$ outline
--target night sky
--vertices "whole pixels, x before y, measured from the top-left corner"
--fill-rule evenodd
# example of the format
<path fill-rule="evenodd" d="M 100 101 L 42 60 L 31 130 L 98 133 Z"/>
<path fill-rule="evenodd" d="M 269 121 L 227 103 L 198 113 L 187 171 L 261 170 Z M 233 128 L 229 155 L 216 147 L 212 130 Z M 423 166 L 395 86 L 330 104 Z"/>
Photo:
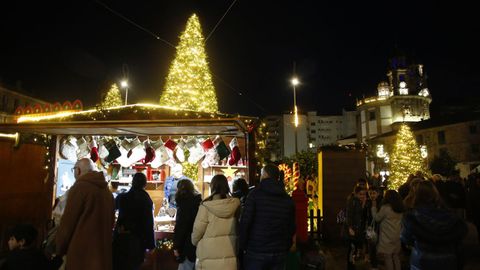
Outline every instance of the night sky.
<path fill-rule="evenodd" d="M 220 106 L 222 112 L 256 115 L 277 114 L 291 109 L 293 101 L 292 89 L 289 83 L 295 60 L 298 74 L 302 83 L 297 92 L 297 100 L 300 110 L 316 110 L 322 114 L 340 113 L 343 108 L 354 108 L 355 99 L 374 94 L 379 81 L 386 80 L 387 65 L 396 48 L 404 52 L 410 62 L 423 63 L 428 77 L 429 88 L 435 104 L 442 104 L 454 98 L 479 97 L 480 73 L 480 23 L 473 2 L 438 3 L 417 1 L 388 1 L 389 3 L 368 3 L 371 1 L 254 1 L 238 0 L 206 44 L 207 52 Z M 129 102 L 158 102 L 175 49 L 117 16 L 95 1 L 52 2 L 48 1 L 18 1 L 14 4 L 0 3 L 0 77 L 3 84 L 14 89 L 20 80 L 23 91 L 50 102 L 81 99 L 87 108 L 99 102 L 102 92 L 122 78 L 122 64 L 127 64 L 130 72 Z M 233 1 L 208 0 L 184 1 L 106 1 L 108 6 L 176 46 L 189 16 L 195 11 L 199 17 L 206 37 Z"/>

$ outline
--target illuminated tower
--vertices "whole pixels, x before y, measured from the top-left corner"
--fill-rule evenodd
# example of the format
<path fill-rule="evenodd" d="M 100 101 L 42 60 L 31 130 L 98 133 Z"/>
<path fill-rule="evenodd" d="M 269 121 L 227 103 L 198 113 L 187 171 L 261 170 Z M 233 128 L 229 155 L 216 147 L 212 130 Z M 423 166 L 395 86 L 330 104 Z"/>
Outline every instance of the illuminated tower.
<path fill-rule="evenodd" d="M 377 95 L 361 99 L 357 101 L 357 135 L 360 142 L 365 142 L 369 139 L 392 130 L 392 125 L 404 122 L 416 122 L 429 119 L 430 117 L 429 106 L 432 100 L 427 85 L 423 65 L 417 64 L 407 65 L 404 56 L 400 56 L 390 59 L 390 67 L 387 73 L 388 82 L 380 82 L 377 87 Z"/>

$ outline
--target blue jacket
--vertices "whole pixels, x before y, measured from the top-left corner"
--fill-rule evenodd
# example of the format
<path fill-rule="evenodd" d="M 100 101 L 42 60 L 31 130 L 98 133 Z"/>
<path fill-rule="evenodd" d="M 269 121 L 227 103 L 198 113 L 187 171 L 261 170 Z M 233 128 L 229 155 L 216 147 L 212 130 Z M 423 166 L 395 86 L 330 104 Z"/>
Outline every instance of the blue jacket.
<path fill-rule="evenodd" d="M 464 236 L 466 235 L 467 229 L 465 222 L 446 209 L 429 206 L 416 208 L 404 215 L 401 237 L 402 242 L 412 247 L 412 251 L 410 259 L 411 269 L 429 269 L 442 270 L 457 269 L 461 263 L 458 259 L 459 249 Z"/>
<path fill-rule="evenodd" d="M 241 218 L 240 227 L 240 246 L 241 250 L 246 250 L 257 253 L 286 253 L 292 245 L 292 238 L 295 232 L 295 207 L 292 199 L 288 195 L 279 181 L 272 179 L 263 179 L 260 183 L 258 187 L 251 191 L 246 200 L 244 211 Z"/>

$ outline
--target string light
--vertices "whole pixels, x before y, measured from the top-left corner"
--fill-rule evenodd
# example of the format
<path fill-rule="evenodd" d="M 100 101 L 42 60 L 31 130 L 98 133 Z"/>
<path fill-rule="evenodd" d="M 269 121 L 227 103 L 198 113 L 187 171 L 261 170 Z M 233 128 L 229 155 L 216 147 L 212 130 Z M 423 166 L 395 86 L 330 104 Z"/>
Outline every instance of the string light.
<path fill-rule="evenodd" d="M 188 109 L 205 112 L 218 112 L 218 107 L 217 100 L 212 80 L 212 76 L 210 72 L 204 46 L 205 43 L 198 17 L 194 14 L 188 19 L 185 31 L 181 34 L 178 46 L 176 47 L 177 51 L 176 56 L 171 65 L 166 81 L 165 89 L 160 99 L 160 104 L 168 106 L 178 106 L 184 109 Z"/>
<path fill-rule="evenodd" d="M 198 174 L 198 165 L 196 164 L 190 164 L 192 163 L 184 162 L 186 163 L 182 163 L 183 169 L 183 174 L 187 177 L 193 180 L 193 181 L 197 181 L 199 177 Z M 189 156 L 189 152 L 187 148 L 185 151 L 185 156 Z"/>
<path fill-rule="evenodd" d="M 170 250 L 173 248 L 173 240 L 166 238 L 162 238 L 164 239 L 157 239 L 156 247 L 157 249 Z"/>
<path fill-rule="evenodd" d="M 4 133 L 0 133 L 0 137 L 5 138 L 17 139 L 19 135 L 18 133 L 10 134 Z"/>
<path fill-rule="evenodd" d="M 102 105 L 102 107 L 108 108 L 117 106 L 121 106 L 123 103 L 121 96 L 120 90 L 119 90 L 117 85 L 114 82 L 111 87 L 109 91 L 107 93 L 101 105 Z"/>
<path fill-rule="evenodd" d="M 4 133 L 0 133 L 0 138 L 6 138 L 13 139 L 15 141 L 14 145 L 16 146 L 18 145 L 20 140 L 20 136 L 18 132 L 13 134 Z"/>
<path fill-rule="evenodd" d="M 284 175 L 284 184 L 286 192 L 291 195 L 295 187 L 293 183 L 292 178 L 293 175 L 292 170 L 288 164 L 284 163 L 280 164 L 279 163 L 278 167 L 280 171 L 283 171 Z"/>
<path fill-rule="evenodd" d="M 190 109 L 178 107 L 152 104 L 145 104 L 142 103 L 138 104 L 124 105 L 105 108 L 99 108 L 82 111 L 70 111 L 66 112 L 64 111 L 49 115 L 33 116 L 26 115 L 18 118 L 16 123 L 35 122 L 47 120 L 52 120 L 62 121 L 74 116 L 84 117 L 88 120 L 97 120 L 101 116 L 103 118 L 107 118 L 105 114 L 122 113 L 128 114 L 132 112 L 135 113 L 142 113 L 149 114 L 153 111 L 158 110 L 164 110 L 176 112 L 181 111 L 186 113 L 193 114 L 198 118 L 207 117 L 213 118 L 220 117 L 230 117 L 231 115 L 218 112 L 205 114 L 207 112 L 197 111 Z"/>
<path fill-rule="evenodd" d="M 418 171 L 424 172 L 425 171 L 420 149 L 416 142 L 412 132 L 408 126 L 404 124 L 402 124 L 396 136 L 396 141 L 394 145 L 390 161 L 391 161 L 391 175 L 389 179 L 389 187 L 396 190 L 407 180 L 410 174 L 414 174 Z"/>

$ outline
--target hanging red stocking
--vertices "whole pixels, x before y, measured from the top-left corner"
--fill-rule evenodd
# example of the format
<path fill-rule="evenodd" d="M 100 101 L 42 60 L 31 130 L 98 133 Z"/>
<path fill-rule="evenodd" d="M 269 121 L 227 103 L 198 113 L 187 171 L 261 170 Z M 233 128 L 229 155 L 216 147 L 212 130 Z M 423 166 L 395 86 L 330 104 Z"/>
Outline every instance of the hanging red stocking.
<path fill-rule="evenodd" d="M 99 158 L 98 148 L 96 140 L 92 136 L 92 140 L 90 145 L 91 147 L 90 154 L 90 158 L 95 164 Z"/>
<path fill-rule="evenodd" d="M 168 139 L 164 144 L 164 146 L 172 152 L 172 158 L 173 156 L 173 152 L 175 149 L 177 145 L 177 143 L 171 139 Z"/>
<path fill-rule="evenodd" d="M 144 143 L 145 147 L 145 150 L 146 154 L 143 163 L 146 164 L 152 162 L 155 158 L 156 156 L 155 149 L 151 146 L 150 141 L 148 138 Z"/>
<path fill-rule="evenodd" d="M 237 139 L 236 137 L 230 141 L 229 146 L 231 150 L 230 157 L 228 162 L 230 166 L 237 165 L 238 161 L 241 159 L 241 155 Z"/>

